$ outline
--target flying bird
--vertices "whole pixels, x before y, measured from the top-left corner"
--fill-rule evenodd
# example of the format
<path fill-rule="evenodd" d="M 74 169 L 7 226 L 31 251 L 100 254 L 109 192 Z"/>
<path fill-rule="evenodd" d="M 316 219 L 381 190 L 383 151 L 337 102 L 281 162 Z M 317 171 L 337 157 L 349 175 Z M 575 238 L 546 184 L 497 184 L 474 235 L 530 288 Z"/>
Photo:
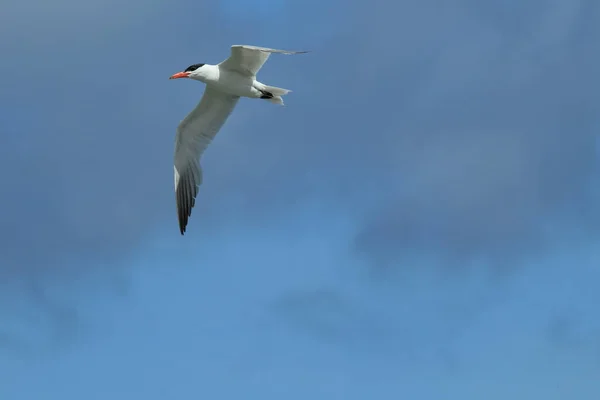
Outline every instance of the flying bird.
<path fill-rule="evenodd" d="M 289 54 L 307 53 L 307 51 L 288 51 L 245 45 L 232 45 L 230 57 L 216 65 L 198 63 L 189 66 L 184 71 L 173 74 L 169 79 L 187 78 L 203 82 L 206 86 L 202 98 L 198 104 L 181 122 L 177 128 L 174 157 L 174 182 L 180 234 L 184 235 L 202 180 L 202 171 L 199 160 L 202 155 L 221 128 L 235 107 L 240 97 L 263 99 L 275 104 L 284 105 L 282 97 L 292 91 L 291 90 L 266 85 L 256 80 L 256 75 L 272 53 Z"/>

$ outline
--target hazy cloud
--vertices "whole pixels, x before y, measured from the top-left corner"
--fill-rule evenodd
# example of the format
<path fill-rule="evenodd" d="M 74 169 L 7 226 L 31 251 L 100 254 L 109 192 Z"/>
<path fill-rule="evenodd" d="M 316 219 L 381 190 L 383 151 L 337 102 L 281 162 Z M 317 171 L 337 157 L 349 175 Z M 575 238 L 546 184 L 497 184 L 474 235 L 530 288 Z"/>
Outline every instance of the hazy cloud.
<path fill-rule="evenodd" d="M 391 262 L 418 254 L 433 258 L 447 265 L 463 265 L 474 260 L 484 260 L 504 266 L 511 265 L 523 256 L 539 253 L 558 229 L 597 231 L 598 201 L 590 189 L 598 180 L 596 137 L 600 123 L 593 105 L 599 103 L 598 91 L 600 84 L 593 71 L 600 66 L 600 59 L 594 51 L 594 38 L 600 33 L 591 16 L 599 16 L 599 8 L 592 2 L 542 2 L 518 6 L 519 12 L 467 1 L 442 13 L 432 7 L 434 1 L 417 6 L 411 3 L 399 12 L 401 23 L 374 8 L 364 23 L 373 22 L 375 33 L 367 36 L 367 46 L 390 39 L 395 26 L 403 26 L 403 68 L 429 60 L 430 64 L 416 75 L 416 83 L 408 87 L 410 98 L 402 102 L 380 136 L 387 147 L 379 152 L 382 175 L 388 176 L 388 186 L 380 189 L 380 206 L 368 216 L 356 241 L 356 248 L 379 262 Z M 399 60 L 388 52 L 378 56 L 375 62 L 378 67 Z"/>
<path fill-rule="evenodd" d="M 243 23 L 227 24 L 232 13 L 217 3 L 202 4 L 202 13 L 188 12 L 187 2 L 178 7 L 133 7 L 135 14 L 105 2 L 39 13 L 28 31 L 17 23 L 2 24 L 0 47 L 8 61 L 0 67 L 1 108 L 0 175 L 4 186 L 0 219 L 0 277 L 4 285 L 76 281 L 90 270 L 112 273 L 127 268 L 126 256 L 160 228 L 177 232 L 173 200 L 171 159 L 175 125 L 197 102 L 203 86 L 166 80 L 172 72 L 195 62 L 217 62 L 226 57 L 232 42 L 313 50 L 309 55 L 273 58 L 261 73 L 262 81 L 294 90 L 285 109 L 250 101 L 242 102 L 204 158 L 205 179 L 186 241 L 196 240 L 225 223 L 267 224 L 305 201 L 325 200 L 351 212 L 361 226 L 352 247 L 378 262 L 395 263 L 407 254 L 427 256 L 455 266 L 479 258 L 506 264 L 544 248 L 558 225 L 593 233 L 597 229 L 598 209 L 588 185 L 596 178 L 596 147 L 599 57 L 596 50 L 598 3 L 591 1 L 518 3 L 494 5 L 465 0 L 449 6 L 430 0 L 396 3 L 343 3 L 334 26 L 323 12 L 337 2 L 314 2 L 283 6 L 276 36 L 268 24 Z M 31 13 L 24 3 L 11 2 L 6 15 L 19 22 Z"/>

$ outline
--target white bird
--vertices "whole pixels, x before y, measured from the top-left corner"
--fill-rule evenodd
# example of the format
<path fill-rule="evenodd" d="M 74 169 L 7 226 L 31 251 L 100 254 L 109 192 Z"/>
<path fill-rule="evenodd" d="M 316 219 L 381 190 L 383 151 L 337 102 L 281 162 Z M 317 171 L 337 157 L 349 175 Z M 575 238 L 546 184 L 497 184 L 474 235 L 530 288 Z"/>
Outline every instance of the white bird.
<path fill-rule="evenodd" d="M 291 90 L 266 85 L 256 80 L 256 75 L 272 53 L 291 54 L 307 53 L 304 51 L 288 51 L 245 45 L 232 45 L 230 57 L 217 65 L 203 64 L 195 64 L 171 76 L 170 79 L 187 78 L 204 82 L 206 86 L 202 99 L 194 109 L 178 126 L 175 141 L 174 166 L 174 182 L 180 232 L 184 234 L 202 179 L 202 171 L 199 161 L 201 156 L 223 125 L 241 97 L 264 99 L 275 104 L 284 105 L 282 97 Z"/>

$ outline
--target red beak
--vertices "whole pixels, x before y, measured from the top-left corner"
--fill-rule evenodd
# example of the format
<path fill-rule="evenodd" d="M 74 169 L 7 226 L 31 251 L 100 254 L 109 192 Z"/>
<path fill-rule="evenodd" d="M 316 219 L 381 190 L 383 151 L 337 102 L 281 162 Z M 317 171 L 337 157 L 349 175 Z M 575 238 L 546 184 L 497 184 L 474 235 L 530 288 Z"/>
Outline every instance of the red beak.
<path fill-rule="evenodd" d="M 188 78 L 190 74 L 189 72 L 178 72 L 170 77 L 169 79 L 175 79 L 184 78 Z"/>

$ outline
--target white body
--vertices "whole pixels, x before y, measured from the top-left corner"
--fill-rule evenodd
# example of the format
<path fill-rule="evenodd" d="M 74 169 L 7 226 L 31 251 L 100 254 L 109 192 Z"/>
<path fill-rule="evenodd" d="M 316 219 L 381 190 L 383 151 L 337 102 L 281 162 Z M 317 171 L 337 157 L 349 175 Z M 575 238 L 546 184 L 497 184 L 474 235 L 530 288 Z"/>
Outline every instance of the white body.
<path fill-rule="evenodd" d="M 235 107 L 240 97 L 263 98 L 273 103 L 283 105 L 282 96 L 290 92 L 289 90 L 262 84 L 256 80 L 256 75 L 271 53 L 293 54 L 304 53 L 242 45 L 233 45 L 229 58 L 217 65 L 205 64 L 191 72 L 184 72 L 185 77 L 204 82 L 206 87 L 203 97 L 197 106 L 178 126 L 175 143 L 174 166 L 174 180 L 180 232 L 184 234 L 202 179 L 202 172 L 199 162 L 200 157 L 212 141 Z"/>
<path fill-rule="evenodd" d="M 265 85 L 257 81 L 254 77 L 243 75 L 236 71 L 232 71 L 222 68 L 218 65 L 213 65 L 205 64 L 189 76 L 192 79 L 198 80 L 215 89 L 228 94 L 239 97 L 259 98 L 264 94 L 257 89 L 264 89 Z"/>

